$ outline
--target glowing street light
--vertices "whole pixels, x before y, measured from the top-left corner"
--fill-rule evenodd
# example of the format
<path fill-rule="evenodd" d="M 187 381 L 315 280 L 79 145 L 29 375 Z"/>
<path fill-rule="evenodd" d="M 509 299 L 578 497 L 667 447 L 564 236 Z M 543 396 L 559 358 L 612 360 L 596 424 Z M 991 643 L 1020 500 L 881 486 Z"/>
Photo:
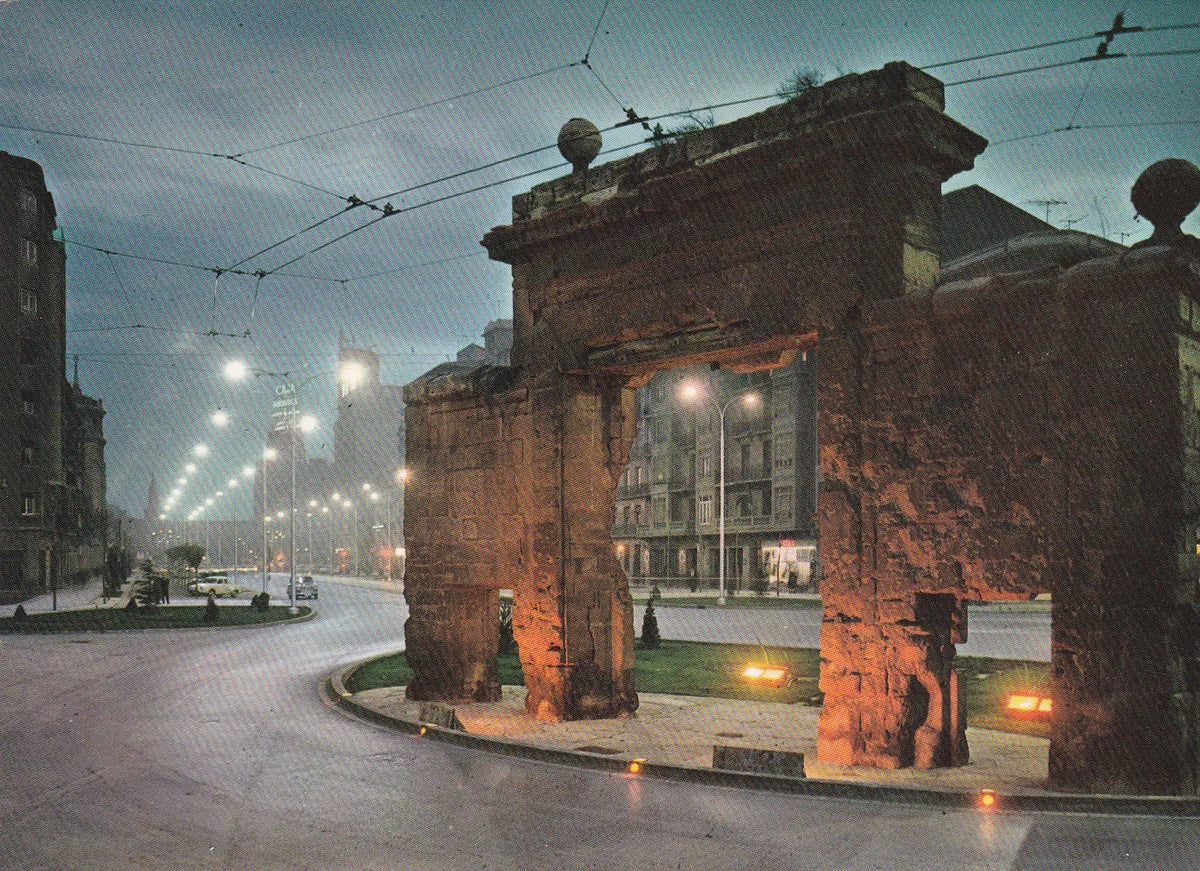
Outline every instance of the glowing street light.
<path fill-rule="evenodd" d="M 218 427 L 222 427 L 228 424 L 230 418 L 228 413 L 223 410 L 217 410 L 211 417 L 211 422 Z"/>
<path fill-rule="evenodd" d="M 247 465 L 243 467 L 242 472 L 243 477 L 248 478 L 253 478 L 256 473 L 256 468 L 252 465 Z"/>
<path fill-rule="evenodd" d="M 245 362 L 239 359 L 235 359 L 227 362 L 224 368 L 224 375 L 228 380 L 235 381 L 240 381 L 246 378 L 249 372 L 249 368 Z"/>
<path fill-rule="evenodd" d="M 752 407 L 758 403 L 759 397 L 754 393 L 748 393 L 731 398 L 723 406 L 695 384 L 688 383 L 682 386 L 680 393 L 685 400 L 690 401 L 707 400 L 712 407 L 717 410 L 719 417 L 719 503 L 718 507 L 719 547 L 719 591 L 717 605 L 726 605 L 725 586 L 726 555 L 725 550 L 725 439 L 725 414 L 729 407 L 739 401 L 746 407 Z"/>
<path fill-rule="evenodd" d="M 197 467 L 195 463 L 190 462 L 185 465 L 184 470 L 186 473 L 191 474 L 195 473 L 197 471 Z"/>
<path fill-rule="evenodd" d="M 338 380 L 342 387 L 342 395 L 344 396 L 358 388 L 366 380 L 367 370 L 363 365 L 356 361 L 346 361 L 339 366 Z"/>
<path fill-rule="evenodd" d="M 196 456 L 202 458 L 208 456 L 210 452 L 210 449 L 208 445 L 204 443 L 199 443 L 194 446 L 193 451 Z"/>

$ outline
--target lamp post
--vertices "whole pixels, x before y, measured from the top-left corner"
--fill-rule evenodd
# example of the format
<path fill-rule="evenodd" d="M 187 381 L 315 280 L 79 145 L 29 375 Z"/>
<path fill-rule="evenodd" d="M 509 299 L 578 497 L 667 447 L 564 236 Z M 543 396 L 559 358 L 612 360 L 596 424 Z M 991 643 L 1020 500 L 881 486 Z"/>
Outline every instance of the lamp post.
<path fill-rule="evenodd" d="M 345 510 L 352 510 L 352 544 L 354 551 L 354 577 L 358 577 L 359 573 L 359 557 L 358 524 L 357 503 L 348 499 L 342 503 Z"/>
<path fill-rule="evenodd" d="M 725 544 L 725 414 L 730 406 L 739 401 L 745 406 L 749 407 L 757 403 L 759 397 L 754 392 L 732 397 L 723 406 L 694 384 L 685 384 L 680 391 L 685 400 L 705 399 L 717 410 L 719 418 L 719 476 L 718 499 L 719 590 L 717 605 L 726 605 L 725 584 L 726 561 Z"/>
<path fill-rule="evenodd" d="M 401 518 L 403 518 L 405 499 L 405 489 L 410 477 L 410 470 L 406 467 L 400 467 L 396 473 L 396 478 L 400 499 Z M 388 528 L 388 579 L 390 583 L 393 579 L 392 568 L 396 550 L 393 544 L 391 525 L 390 498 L 389 501 L 387 518 Z"/>
<path fill-rule="evenodd" d="M 323 505 L 321 509 L 323 513 L 328 515 L 328 536 L 330 552 L 329 574 L 334 574 L 335 558 L 333 526 L 333 515 L 328 505 Z"/>
<path fill-rule="evenodd" d="M 250 372 L 257 376 L 268 376 L 276 379 L 281 383 L 276 388 L 276 408 L 286 408 L 287 412 L 276 412 L 281 415 L 286 413 L 288 420 L 287 428 L 290 434 L 290 463 L 289 572 L 290 610 L 293 614 L 298 613 L 295 596 L 295 544 L 296 486 L 297 430 L 303 433 L 310 432 L 316 428 L 316 420 L 310 415 L 299 416 L 298 391 L 321 373 L 311 376 L 298 386 L 292 381 L 290 372 L 273 372 L 249 368 L 242 360 L 231 360 L 224 366 L 224 374 L 231 381 L 242 381 Z"/>
<path fill-rule="evenodd" d="M 275 459 L 277 455 L 276 449 L 267 446 L 262 453 L 262 466 L 261 483 L 263 502 L 263 522 L 262 526 L 263 536 L 262 571 L 262 592 L 267 594 L 268 580 L 268 560 L 269 548 L 267 524 L 271 521 L 267 500 L 266 463 Z"/>

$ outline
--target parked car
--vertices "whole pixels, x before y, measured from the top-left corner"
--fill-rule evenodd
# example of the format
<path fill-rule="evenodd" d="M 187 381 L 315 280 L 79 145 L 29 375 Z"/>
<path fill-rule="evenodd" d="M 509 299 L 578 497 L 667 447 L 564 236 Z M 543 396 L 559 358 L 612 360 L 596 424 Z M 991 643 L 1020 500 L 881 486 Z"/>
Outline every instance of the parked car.
<path fill-rule="evenodd" d="M 203 573 L 195 580 L 188 584 L 187 589 L 188 593 L 193 596 L 206 596 L 211 593 L 214 597 L 236 597 L 252 591 L 250 587 L 233 580 L 223 571 L 208 571 Z"/>
<path fill-rule="evenodd" d="M 305 575 L 296 580 L 295 597 L 298 600 L 304 598 L 318 599 L 318 586 L 311 575 Z M 289 600 L 292 595 L 292 584 L 289 582 L 287 593 Z"/>

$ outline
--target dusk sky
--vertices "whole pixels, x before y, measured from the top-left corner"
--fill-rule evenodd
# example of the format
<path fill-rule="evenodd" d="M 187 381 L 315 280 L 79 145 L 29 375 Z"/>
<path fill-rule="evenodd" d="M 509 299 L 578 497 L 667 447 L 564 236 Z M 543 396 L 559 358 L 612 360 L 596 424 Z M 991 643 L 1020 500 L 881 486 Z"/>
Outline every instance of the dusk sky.
<path fill-rule="evenodd" d="M 488 261 L 478 241 L 490 227 L 510 221 L 512 196 L 569 170 L 554 149 L 383 199 L 400 209 L 544 168 L 545 172 L 388 217 L 259 281 L 250 275 L 223 275 L 214 285 L 214 273 L 93 250 L 224 269 L 324 218 L 333 219 L 237 268 L 270 271 L 378 215 L 360 207 L 341 214 L 350 195 L 367 201 L 554 143 L 561 123 L 580 115 L 605 128 L 622 120 L 627 106 L 646 116 L 771 94 L 796 70 L 814 70 L 827 80 L 901 59 L 920 67 L 1101 32 L 1124 10 L 1126 25 L 1160 28 L 1200 22 L 1200 4 L 1188 2 L 757 2 L 610 0 L 519 2 L 126 2 L 122 0 L 0 0 L 0 148 L 42 164 L 68 246 L 68 355 L 78 355 L 81 387 L 105 403 L 109 500 L 139 516 L 152 473 L 169 489 L 198 440 L 213 448 L 176 510 L 182 514 L 259 455 L 268 424 L 272 380 L 230 384 L 220 370 L 230 357 L 308 382 L 302 400 L 321 428 L 307 439 L 313 454 L 332 449 L 335 357 L 339 338 L 380 352 L 385 381 L 404 384 L 476 340 L 489 320 L 511 314 L 509 268 Z M 1096 52 L 1097 38 L 932 69 L 947 85 L 947 113 L 991 141 L 972 171 L 951 179 L 946 190 L 977 183 L 1045 218 L 1040 201 L 1051 200 L 1050 222 L 1131 243 L 1151 233 L 1127 200 L 1131 182 L 1146 165 L 1168 156 L 1197 160 L 1200 28 L 1175 28 L 1117 36 L 1108 52 L 1138 55 L 958 84 L 952 83 L 1081 58 Z M 605 133 L 605 149 L 630 147 L 600 161 L 635 153 L 646 133 L 637 125 Z M 718 123 L 763 109 L 769 100 L 714 110 Z M 212 516 L 250 517 L 245 491 Z M 154 149 L 39 132 L 32 128 L 163 147 Z M 220 407 L 233 417 L 230 427 L 216 431 L 208 419 Z M 1195 214 L 1183 229 L 1200 234 Z"/>

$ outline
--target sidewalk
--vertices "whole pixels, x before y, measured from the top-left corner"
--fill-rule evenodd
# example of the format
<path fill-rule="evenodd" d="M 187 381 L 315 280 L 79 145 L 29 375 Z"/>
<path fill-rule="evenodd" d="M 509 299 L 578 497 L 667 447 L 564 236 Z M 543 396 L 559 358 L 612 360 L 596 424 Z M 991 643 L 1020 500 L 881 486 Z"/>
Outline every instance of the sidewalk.
<path fill-rule="evenodd" d="M 103 601 L 101 580 L 97 577 L 90 580 L 83 585 L 63 588 L 57 591 L 57 610 L 74 610 L 100 606 Z M 27 613 L 48 612 L 53 610 L 54 593 L 46 592 L 32 597 L 20 603 L 14 603 L 0 606 L 0 615 L 11 616 L 18 604 L 22 604 Z"/>

